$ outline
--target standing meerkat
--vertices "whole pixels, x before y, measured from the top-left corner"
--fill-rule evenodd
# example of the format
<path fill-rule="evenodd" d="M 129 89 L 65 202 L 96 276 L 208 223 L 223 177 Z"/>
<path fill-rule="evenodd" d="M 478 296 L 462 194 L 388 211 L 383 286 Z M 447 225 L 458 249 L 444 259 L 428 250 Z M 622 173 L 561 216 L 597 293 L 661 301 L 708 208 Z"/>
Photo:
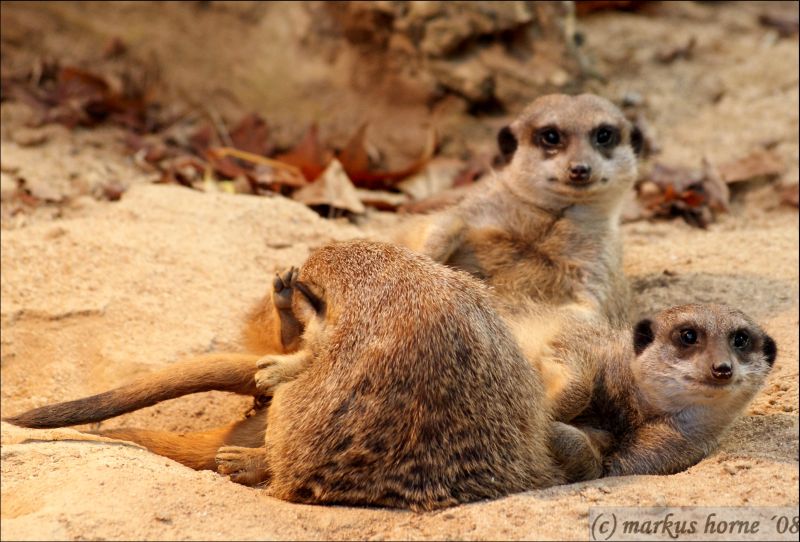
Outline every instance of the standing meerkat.
<path fill-rule="evenodd" d="M 455 207 L 418 219 L 397 236 L 399 242 L 440 262 L 469 272 L 491 285 L 504 306 L 505 312 L 513 314 L 530 300 L 556 306 L 575 304 L 603 316 L 613 324 L 624 324 L 627 320 L 628 290 L 622 271 L 622 252 L 619 223 L 624 197 L 632 187 L 637 175 L 637 157 L 642 145 L 641 134 L 612 103 L 595 95 L 585 94 L 574 96 L 555 94 L 536 98 L 510 125 L 498 133 L 499 148 L 511 161 L 482 190 L 473 192 Z"/>
<path fill-rule="evenodd" d="M 563 480 L 549 453 L 551 421 L 545 408 L 541 376 L 523 357 L 507 327 L 495 311 L 487 288 L 465 273 L 446 268 L 404 248 L 359 240 L 319 248 L 288 282 L 294 315 L 304 326 L 300 349 L 293 354 L 262 359 L 257 376 L 255 359 L 240 359 L 237 366 L 251 373 L 248 380 L 230 366 L 225 372 L 235 384 L 217 376 L 216 386 L 252 394 L 254 381 L 273 396 L 269 410 L 225 428 L 197 434 L 179 435 L 136 430 L 111 430 L 102 434 L 141 443 L 152 450 L 199 468 L 208 468 L 210 449 L 228 444 L 216 455 L 220 471 L 245 484 L 266 483 L 274 496 L 296 502 L 367 504 L 427 510 L 552 485 Z M 131 410 L 130 405 L 150 401 L 140 382 L 133 393 L 107 392 L 102 415 L 92 413 L 97 397 L 35 409 L 7 421 L 28 427 L 49 427 L 100 419 L 110 412 Z M 156 397 L 167 398 L 165 387 L 176 383 L 165 379 L 150 382 Z"/>
<path fill-rule="evenodd" d="M 670 474 L 679 472 L 697 463 L 718 446 L 718 439 L 762 387 L 775 361 L 777 350 L 774 340 L 742 312 L 723 305 L 693 305 L 673 306 L 639 322 L 630 333 L 615 332 L 577 322 L 554 343 L 550 363 L 560 363 L 569 377 L 550 405 L 559 430 L 555 431 L 552 448 L 571 480 L 635 474 Z"/>

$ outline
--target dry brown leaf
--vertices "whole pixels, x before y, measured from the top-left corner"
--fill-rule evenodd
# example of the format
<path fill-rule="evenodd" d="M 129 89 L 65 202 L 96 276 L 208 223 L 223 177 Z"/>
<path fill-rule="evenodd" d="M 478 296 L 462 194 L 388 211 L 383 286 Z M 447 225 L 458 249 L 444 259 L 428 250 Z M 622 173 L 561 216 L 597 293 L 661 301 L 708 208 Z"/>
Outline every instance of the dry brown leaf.
<path fill-rule="evenodd" d="M 267 156 L 271 154 L 273 150 L 272 146 L 269 141 L 269 129 L 265 120 L 255 113 L 251 113 L 243 117 L 235 127 L 230 132 L 230 137 L 234 147 L 244 151 L 259 155 Z"/>
<path fill-rule="evenodd" d="M 307 183 L 301 171 L 294 166 L 272 159 L 237 149 L 227 147 L 209 148 L 209 154 L 218 159 L 224 157 L 233 157 L 255 165 L 252 171 L 245 172 L 252 181 L 258 184 L 270 185 L 274 183 L 290 187 L 301 187 Z"/>
<path fill-rule="evenodd" d="M 301 141 L 293 148 L 288 152 L 275 156 L 276 160 L 292 165 L 299 169 L 308 181 L 315 181 L 326 168 L 329 164 L 331 156 L 330 152 L 323 148 L 319 140 L 317 123 L 313 123 L 308 129 Z"/>
<path fill-rule="evenodd" d="M 362 188 L 375 189 L 383 189 L 392 188 L 400 181 L 422 170 L 432 158 L 435 152 L 437 139 L 435 131 L 431 130 L 428 134 L 427 140 L 420 157 L 406 167 L 395 171 L 354 171 L 352 179 L 354 184 Z"/>
<path fill-rule="evenodd" d="M 437 157 L 431 161 L 419 172 L 398 183 L 396 187 L 416 200 L 423 200 L 452 187 L 460 172 L 464 171 L 466 164 L 462 160 L 444 157 Z"/>
<path fill-rule="evenodd" d="M 346 210 L 356 214 L 364 214 L 365 206 L 361 201 L 355 187 L 349 178 L 340 162 L 334 158 L 316 181 L 300 189 L 292 194 L 292 199 L 310 206 L 325 205 L 338 209 Z"/>
<path fill-rule="evenodd" d="M 767 178 L 777 176 L 785 171 L 786 166 L 780 155 L 773 150 L 759 149 L 742 158 L 725 163 L 719 166 L 718 169 L 722 179 L 729 184 L 748 181 L 763 177 Z"/>
<path fill-rule="evenodd" d="M 714 219 L 712 211 L 727 211 L 730 197 L 728 187 L 712 164 L 704 159 L 701 171 L 655 164 L 647 179 L 637 184 L 637 193 L 644 210 L 639 212 L 629 206 L 627 219 L 634 219 L 637 215 L 642 218 L 650 216 L 661 217 L 681 216 L 689 224 L 703 228 Z"/>
<path fill-rule="evenodd" d="M 58 75 L 58 82 L 54 94 L 54 98 L 60 102 L 65 102 L 73 99 L 82 101 L 101 100 L 111 91 L 109 85 L 102 77 L 81 69 L 74 67 L 68 66 L 61 69 Z"/>
<path fill-rule="evenodd" d="M 216 143 L 216 136 L 215 131 L 211 124 L 206 121 L 190 134 L 187 142 L 189 149 L 198 156 L 203 156 L 204 152 Z"/>
<path fill-rule="evenodd" d="M 338 155 L 338 159 L 341 163 L 345 171 L 352 180 L 359 172 L 368 171 L 370 167 L 370 161 L 365 142 L 367 123 L 363 123 L 349 141 L 345 147 Z"/>

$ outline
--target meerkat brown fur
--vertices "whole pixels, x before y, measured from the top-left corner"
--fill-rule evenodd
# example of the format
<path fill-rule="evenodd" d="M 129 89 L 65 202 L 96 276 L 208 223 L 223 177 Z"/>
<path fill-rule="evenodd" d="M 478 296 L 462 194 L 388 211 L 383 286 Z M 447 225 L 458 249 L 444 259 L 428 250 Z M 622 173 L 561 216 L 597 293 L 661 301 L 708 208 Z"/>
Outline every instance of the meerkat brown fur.
<path fill-rule="evenodd" d="M 619 223 L 624 197 L 632 188 L 637 172 L 637 155 L 641 147 L 641 134 L 613 104 L 598 96 L 587 94 L 572 96 L 555 94 L 537 98 L 507 127 L 499 131 L 498 140 L 502 152 L 511 158 L 507 166 L 481 190 L 472 193 L 455 207 L 420 219 L 398 235 L 398 241 L 440 262 L 465 270 L 486 281 L 504 303 L 505 312 L 513 313 L 528 300 L 555 305 L 576 304 L 605 317 L 614 324 L 625 324 L 627 316 L 628 292 L 622 269 Z"/>
<path fill-rule="evenodd" d="M 469 276 L 434 263 L 401 247 L 360 241 L 330 245 L 315 252 L 302 267 L 296 281 L 293 309 L 304 328 L 302 353 L 291 358 L 291 381 L 276 388 L 269 410 L 263 449 L 221 448 L 220 471 L 267 483 L 271 494 L 290 501 L 365 504 L 431 509 L 551 485 L 560 479 L 548 453 L 549 417 L 539 403 L 544 401 L 540 376 L 525 360 L 505 325 L 493 310 L 488 290 Z M 280 361 L 267 370 L 280 368 Z"/>

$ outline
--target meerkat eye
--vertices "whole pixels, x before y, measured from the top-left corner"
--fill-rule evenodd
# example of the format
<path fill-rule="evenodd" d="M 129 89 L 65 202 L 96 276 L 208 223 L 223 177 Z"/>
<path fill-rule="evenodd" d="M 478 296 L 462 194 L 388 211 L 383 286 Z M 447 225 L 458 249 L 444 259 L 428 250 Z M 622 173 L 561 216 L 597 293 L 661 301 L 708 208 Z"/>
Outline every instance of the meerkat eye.
<path fill-rule="evenodd" d="M 749 346 L 750 342 L 750 336 L 746 331 L 742 329 L 735 332 L 731 339 L 731 344 L 735 349 L 740 350 L 744 350 Z"/>
<path fill-rule="evenodd" d="M 619 138 L 619 133 L 617 129 L 611 126 L 603 125 L 595 130 L 594 136 L 594 140 L 597 146 L 607 148 L 615 146 L 618 142 Z"/>
<path fill-rule="evenodd" d="M 679 335 L 681 343 L 685 346 L 691 346 L 696 344 L 698 340 L 698 334 L 695 329 L 690 328 L 686 328 L 681 330 Z"/>
<path fill-rule="evenodd" d="M 554 128 L 545 128 L 538 133 L 538 140 L 541 145 L 545 147 L 557 147 L 562 143 L 562 139 L 560 133 Z"/>

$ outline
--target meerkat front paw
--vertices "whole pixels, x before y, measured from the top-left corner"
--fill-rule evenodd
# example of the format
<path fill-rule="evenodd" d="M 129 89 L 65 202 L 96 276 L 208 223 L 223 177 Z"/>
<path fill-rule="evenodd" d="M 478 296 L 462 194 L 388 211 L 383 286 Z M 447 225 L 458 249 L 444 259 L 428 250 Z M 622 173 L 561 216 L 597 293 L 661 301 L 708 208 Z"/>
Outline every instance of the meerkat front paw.
<path fill-rule="evenodd" d="M 292 379 L 284 372 L 285 356 L 273 355 L 269 355 L 262 358 L 257 361 L 257 371 L 255 374 L 256 388 L 263 394 L 272 395 L 276 387 L 282 383 Z"/>
<path fill-rule="evenodd" d="M 266 451 L 264 448 L 252 448 L 233 446 L 225 446 L 218 449 L 215 459 L 219 473 L 228 475 L 232 481 L 245 485 L 252 486 L 268 481 L 269 473 Z"/>
<path fill-rule="evenodd" d="M 268 396 L 272 396 L 276 387 L 295 378 L 310 365 L 312 356 L 307 350 L 300 350 L 291 354 L 279 355 L 268 355 L 261 358 L 256 362 L 257 370 L 254 377 L 257 389 L 261 393 Z"/>

